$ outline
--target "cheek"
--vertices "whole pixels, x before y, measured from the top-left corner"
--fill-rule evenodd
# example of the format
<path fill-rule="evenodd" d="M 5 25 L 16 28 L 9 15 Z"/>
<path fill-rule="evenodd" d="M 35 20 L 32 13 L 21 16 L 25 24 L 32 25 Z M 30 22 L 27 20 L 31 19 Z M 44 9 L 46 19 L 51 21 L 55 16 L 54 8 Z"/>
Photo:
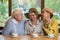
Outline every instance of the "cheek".
<path fill-rule="evenodd" d="M 35 19 L 37 19 L 37 16 L 34 16 Z"/>
<path fill-rule="evenodd" d="M 46 14 L 44 14 L 45 19 L 47 17 L 49 16 Z"/>
<path fill-rule="evenodd" d="M 18 20 L 22 20 L 24 18 L 22 16 L 18 16 Z"/>
<path fill-rule="evenodd" d="M 44 14 L 42 17 L 44 20 L 47 18 L 47 15 Z"/>
<path fill-rule="evenodd" d="M 48 14 L 48 18 L 50 18 L 50 14 Z"/>
<path fill-rule="evenodd" d="M 31 16 L 28 18 L 32 19 L 34 17 Z"/>

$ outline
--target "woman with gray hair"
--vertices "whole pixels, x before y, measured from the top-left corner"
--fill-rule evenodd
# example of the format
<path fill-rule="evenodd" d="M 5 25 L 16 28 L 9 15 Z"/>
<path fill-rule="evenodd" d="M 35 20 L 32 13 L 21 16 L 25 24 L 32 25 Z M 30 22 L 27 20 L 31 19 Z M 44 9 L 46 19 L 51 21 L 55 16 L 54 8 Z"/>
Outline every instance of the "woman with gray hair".
<path fill-rule="evenodd" d="M 19 35 L 25 34 L 24 33 L 24 22 L 23 17 L 23 13 L 21 9 L 17 9 L 15 10 L 14 10 L 11 16 L 11 17 L 6 24 L 4 29 L 2 33 L 4 34 L 2 35 L 13 35 L 11 34 L 15 33 Z"/>

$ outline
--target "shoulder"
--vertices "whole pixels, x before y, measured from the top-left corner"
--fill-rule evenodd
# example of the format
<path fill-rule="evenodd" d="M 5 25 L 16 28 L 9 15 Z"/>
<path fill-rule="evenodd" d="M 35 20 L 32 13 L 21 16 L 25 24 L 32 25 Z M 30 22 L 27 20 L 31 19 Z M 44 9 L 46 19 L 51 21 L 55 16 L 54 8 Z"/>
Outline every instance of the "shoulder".
<path fill-rule="evenodd" d="M 56 28 L 58 25 L 58 20 L 54 20 L 56 19 L 52 20 L 53 21 L 49 24 L 53 27 L 55 26 Z"/>
<path fill-rule="evenodd" d="M 28 24 L 29 22 L 29 20 L 27 20 L 26 19 L 25 24 Z"/>
<path fill-rule="evenodd" d="M 9 21 L 8 20 L 6 24 L 5 22 L 5 27 L 9 27 L 10 29 L 10 27 L 15 25 L 15 24 L 11 18 Z"/>
<path fill-rule="evenodd" d="M 12 26 L 13 24 L 11 20 L 10 20 L 6 23 L 5 24 L 4 30 L 5 28 L 5 30 L 8 29 L 8 30 L 12 29 Z"/>
<path fill-rule="evenodd" d="M 14 21 L 12 17 L 8 22 L 8 24 L 15 24 L 16 23 L 15 20 Z"/>
<path fill-rule="evenodd" d="M 8 20 L 7 20 L 6 24 L 8 24 L 12 23 L 12 19 Z"/>

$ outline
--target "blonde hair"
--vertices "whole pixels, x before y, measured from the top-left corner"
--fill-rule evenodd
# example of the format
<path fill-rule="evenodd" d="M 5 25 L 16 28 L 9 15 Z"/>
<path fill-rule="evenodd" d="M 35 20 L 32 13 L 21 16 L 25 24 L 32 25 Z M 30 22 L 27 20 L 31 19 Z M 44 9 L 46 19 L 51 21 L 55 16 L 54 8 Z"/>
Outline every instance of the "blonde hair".
<path fill-rule="evenodd" d="M 19 14 L 19 13 L 23 11 L 20 9 L 15 9 L 11 15 L 14 19 L 15 15 Z"/>
<path fill-rule="evenodd" d="M 45 11 L 50 14 L 50 18 L 54 17 L 53 16 L 53 10 L 52 10 L 49 8 L 44 8 L 42 11 L 44 12 Z"/>

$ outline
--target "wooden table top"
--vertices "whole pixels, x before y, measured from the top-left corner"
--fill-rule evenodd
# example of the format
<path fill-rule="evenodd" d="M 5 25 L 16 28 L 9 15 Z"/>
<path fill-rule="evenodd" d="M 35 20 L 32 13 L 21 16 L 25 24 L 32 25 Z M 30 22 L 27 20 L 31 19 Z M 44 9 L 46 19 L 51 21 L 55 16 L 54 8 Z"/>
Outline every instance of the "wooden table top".
<path fill-rule="evenodd" d="M 40 35 L 39 37 L 34 37 L 27 35 L 20 35 L 20 36 L 13 38 L 15 37 L 8 36 L 4 36 L 4 39 L 7 40 L 58 40 L 58 38 L 57 37 L 51 38 L 49 38 L 45 36 Z"/>

